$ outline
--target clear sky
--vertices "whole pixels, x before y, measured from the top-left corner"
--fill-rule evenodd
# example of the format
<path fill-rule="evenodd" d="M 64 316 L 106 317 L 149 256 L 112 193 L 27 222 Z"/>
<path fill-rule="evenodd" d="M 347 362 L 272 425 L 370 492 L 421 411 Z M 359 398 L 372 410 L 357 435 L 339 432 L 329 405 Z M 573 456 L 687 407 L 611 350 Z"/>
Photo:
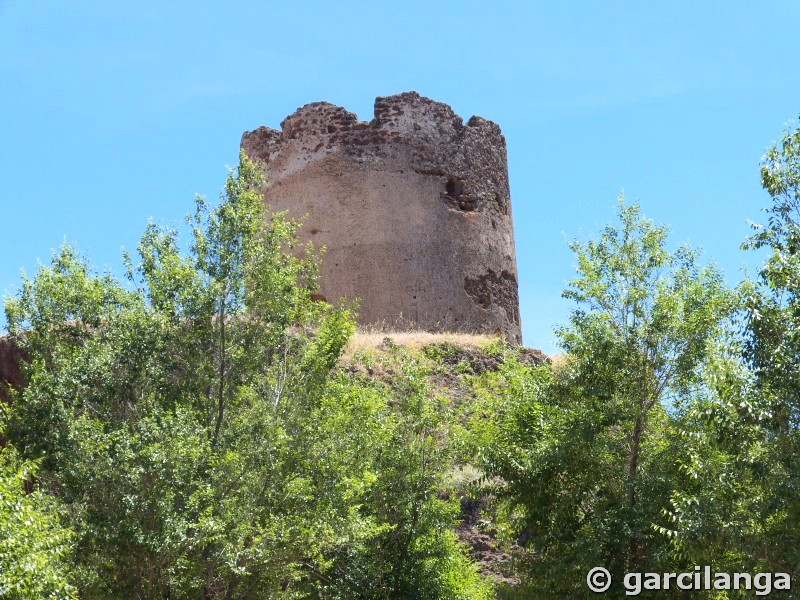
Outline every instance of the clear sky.
<path fill-rule="evenodd" d="M 412 90 L 451 105 L 465 120 L 475 113 L 498 123 L 507 137 L 525 344 L 554 352 L 553 327 L 566 319 L 570 304 L 559 296 L 575 267 L 566 239 L 586 238 L 612 219 L 618 194 L 640 201 L 649 217 L 671 224 L 674 242 L 692 241 L 721 266 L 732 284 L 757 267 L 759 258 L 738 250 L 752 220 L 758 220 L 769 199 L 759 186 L 759 159 L 800 110 L 799 34 L 800 4 L 794 1 L 572 2 L 305 2 L 0 1 L 0 294 L 13 294 L 23 268 L 30 273 L 65 239 L 76 242 L 95 264 L 122 275 L 121 247 L 133 249 L 148 219 L 179 224 L 197 192 L 215 198 L 226 177 L 226 165 L 236 164 L 241 133 L 261 125 L 275 126 L 302 104 L 326 99 L 370 119 L 374 97 Z"/>

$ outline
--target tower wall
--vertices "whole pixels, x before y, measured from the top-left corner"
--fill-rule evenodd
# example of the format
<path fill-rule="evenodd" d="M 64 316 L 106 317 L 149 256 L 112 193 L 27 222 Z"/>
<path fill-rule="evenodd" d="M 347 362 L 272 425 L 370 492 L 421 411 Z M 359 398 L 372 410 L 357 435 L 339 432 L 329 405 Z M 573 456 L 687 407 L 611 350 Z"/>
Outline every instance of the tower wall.
<path fill-rule="evenodd" d="M 521 342 L 517 275 L 505 140 L 496 124 L 474 115 L 466 124 L 449 106 L 410 92 L 376 99 L 373 120 L 364 123 L 343 108 L 322 101 L 304 106 L 283 121 L 280 131 L 264 127 L 243 134 L 242 147 L 251 158 L 264 162 L 268 187 L 265 199 L 273 211 L 287 210 L 293 218 L 304 218 L 300 236 L 328 249 L 322 263 L 321 292 L 329 302 L 345 298 L 361 298 L 360 323 L 442 331 L 501 333 L 514 342 Z"/>

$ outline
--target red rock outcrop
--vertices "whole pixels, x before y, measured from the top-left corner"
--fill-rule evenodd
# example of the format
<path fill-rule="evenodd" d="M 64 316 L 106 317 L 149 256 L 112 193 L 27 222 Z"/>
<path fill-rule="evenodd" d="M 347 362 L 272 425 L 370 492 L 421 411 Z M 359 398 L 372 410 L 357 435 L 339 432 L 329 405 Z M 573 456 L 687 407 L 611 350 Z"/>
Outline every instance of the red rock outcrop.
<path fill-rule="evenodd" d="M 23 382 L 21 368 L 21 363 L 23 359 L 23 354 L 13 342 L 9 336 L 2 336 L 0 339 L 0 401 L 7 402 L 9 397 L 9 389 L 19 387 Z"/>

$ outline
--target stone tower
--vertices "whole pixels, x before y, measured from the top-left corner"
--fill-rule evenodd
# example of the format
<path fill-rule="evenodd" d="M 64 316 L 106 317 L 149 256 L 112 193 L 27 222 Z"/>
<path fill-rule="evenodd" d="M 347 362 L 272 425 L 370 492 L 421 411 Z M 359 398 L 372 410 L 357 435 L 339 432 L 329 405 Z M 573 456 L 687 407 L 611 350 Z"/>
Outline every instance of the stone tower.
<path fill-rule="evenodd" d="M 376 99 L 373 120 L 364 123 L 344 108 L 323 102 L 307 104 L 281 122 L 281 131 L 263 127 L 243 134 L 241 146 L 252 159 L 264 162 L 268 186 L 266 201 L 273 211 L 287 210 L 294 219 L 305 217 L 300 236 L 328 249 L 322 262 L 321 293 L 332 303 L 343 297 L 361 299 L 360 322 L 364 324 L 429 330 L 500 333 L 513 342 L 521 343 L 517 274 L 505 141 L 497 124 L 473 115 L 466 124 L 449 106 L 410 92 Z"/>

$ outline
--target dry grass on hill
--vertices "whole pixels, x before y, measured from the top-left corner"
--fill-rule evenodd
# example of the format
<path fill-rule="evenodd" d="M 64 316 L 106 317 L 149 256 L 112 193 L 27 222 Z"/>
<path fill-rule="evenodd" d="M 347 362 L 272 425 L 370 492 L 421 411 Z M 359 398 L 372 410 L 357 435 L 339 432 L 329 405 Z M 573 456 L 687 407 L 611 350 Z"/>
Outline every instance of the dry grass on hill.
<path fill-rule="evenodd" d="M 383 348 L 387 338 L 397 345 L 412 349 L 418 349 L 430 344 L 448 342 L 457 346 L 482 348 L 495 341 L 498 337 L 482 334 L 454 333 L 453 332 L 435 333 L 424 331 L 388 331 L 365 330 L 359 329 L 350 339 L 344 353 L 344 358 L 349 359 L 359 350 L 375 350 Z"/>

